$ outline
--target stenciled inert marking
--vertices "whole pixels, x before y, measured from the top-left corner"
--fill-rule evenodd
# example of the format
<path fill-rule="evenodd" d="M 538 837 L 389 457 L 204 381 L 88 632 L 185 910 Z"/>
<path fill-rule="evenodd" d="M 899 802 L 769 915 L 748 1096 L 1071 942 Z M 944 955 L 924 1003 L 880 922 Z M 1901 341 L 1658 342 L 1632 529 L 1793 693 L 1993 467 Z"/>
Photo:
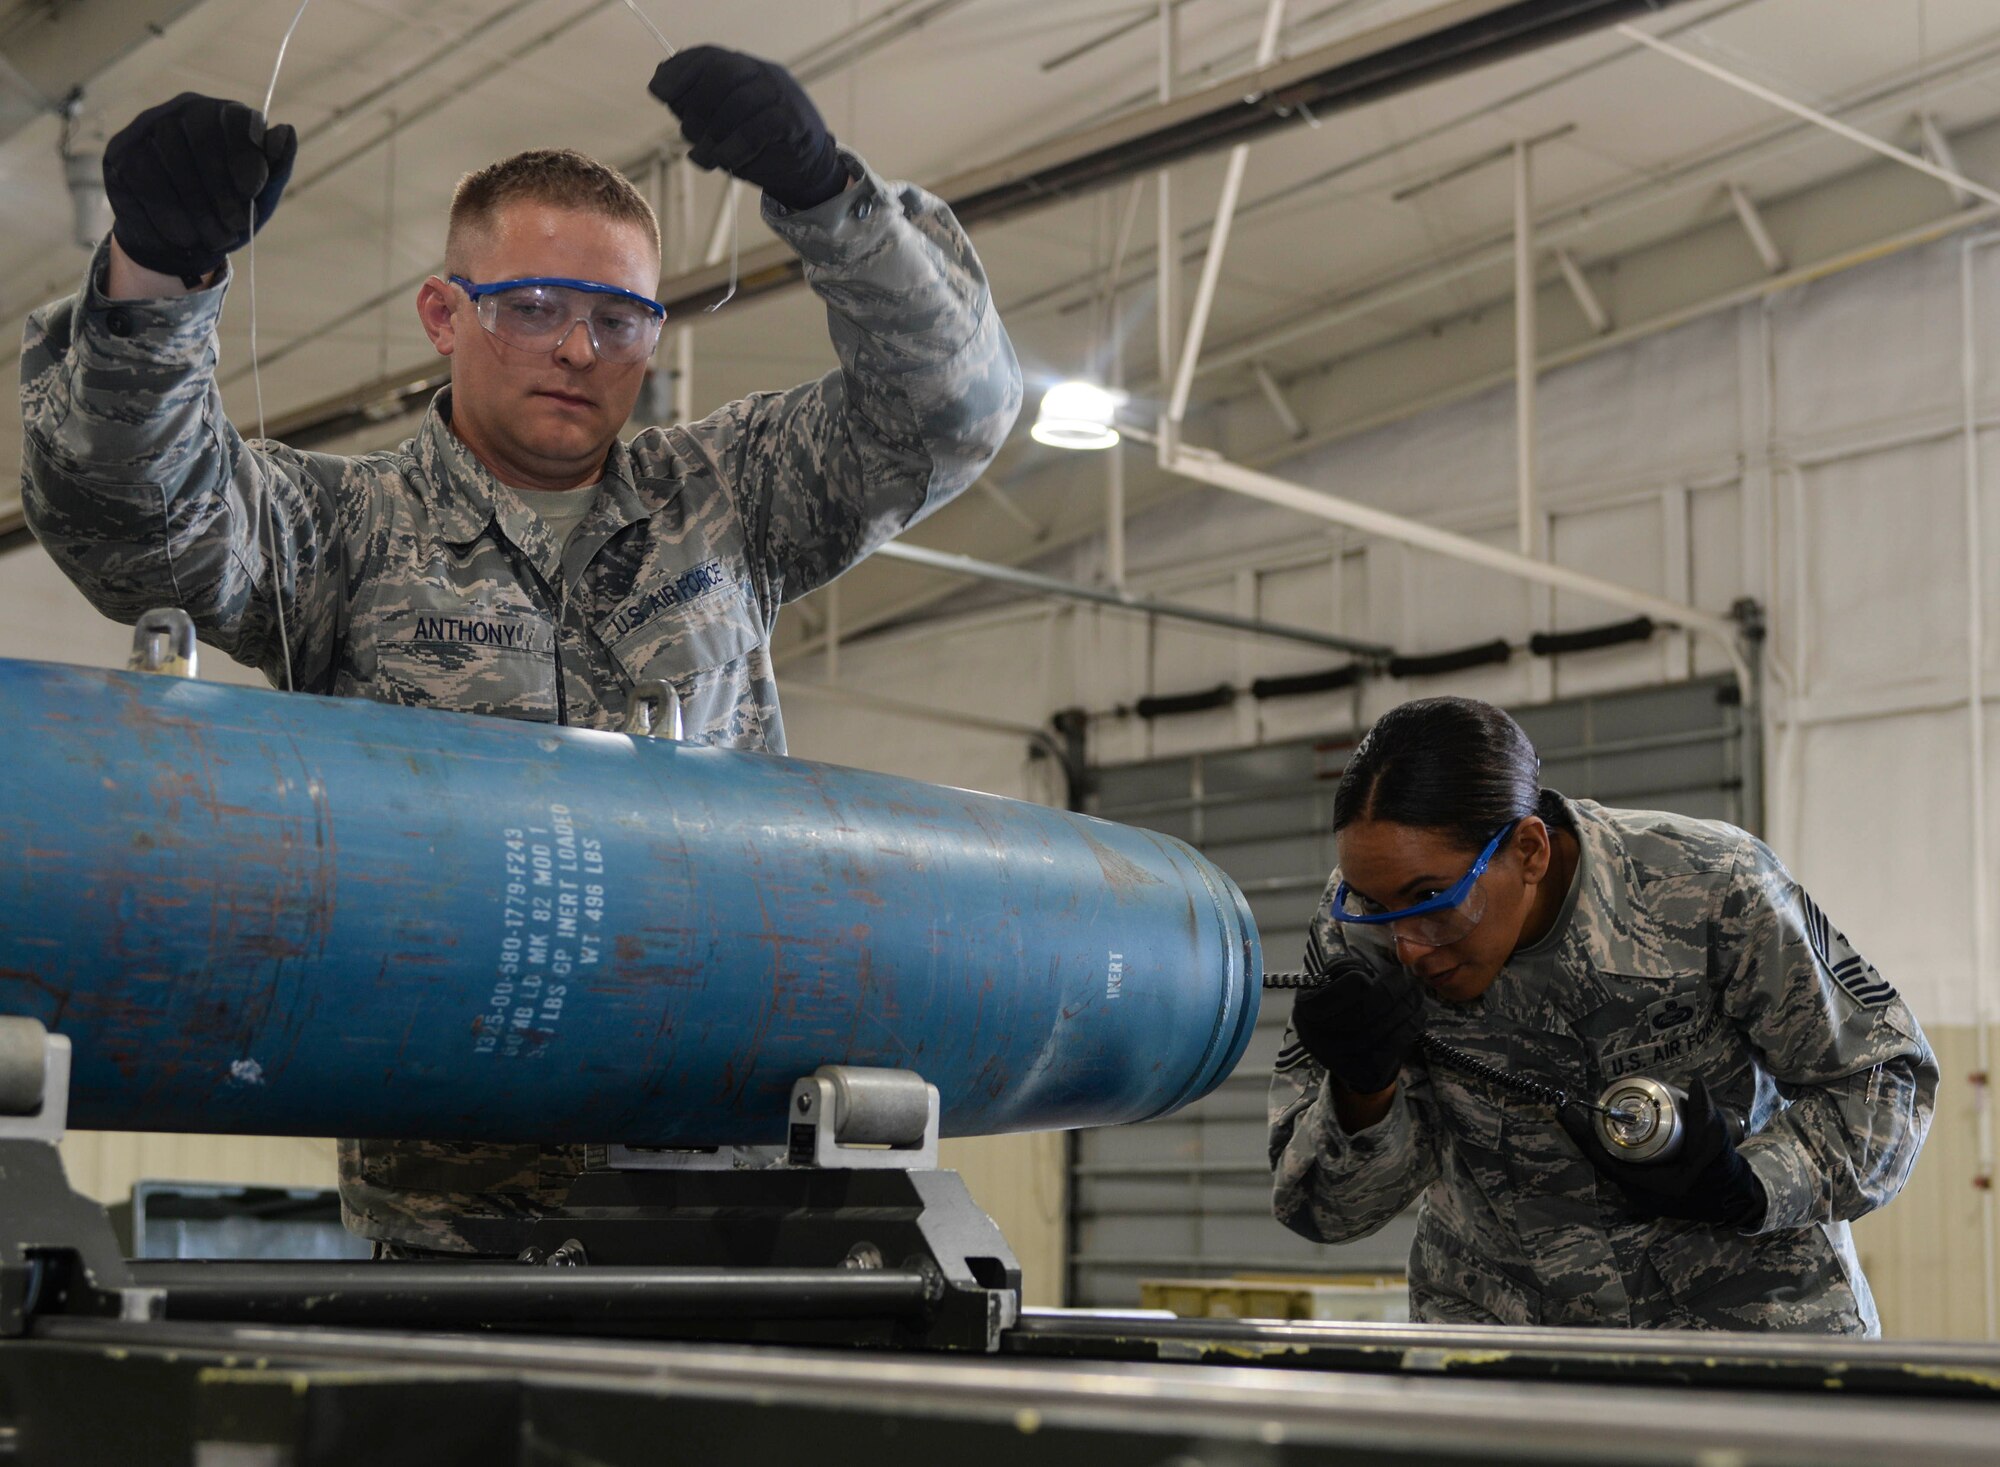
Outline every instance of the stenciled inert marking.
<path fill-rule="evenodd" d="M 566 1008 L 576 997 L 575 978 L 601 961 L 608 878 L 600 839 L 578 832 L 573 812 L 564 804 L 551 804 L 545 824 L 506 828 L 501 832 L 504 868 L 494 983 L 486 1005 L 474 1025 L 474 1053 L 540 1059 L 554 1039 Z"/>

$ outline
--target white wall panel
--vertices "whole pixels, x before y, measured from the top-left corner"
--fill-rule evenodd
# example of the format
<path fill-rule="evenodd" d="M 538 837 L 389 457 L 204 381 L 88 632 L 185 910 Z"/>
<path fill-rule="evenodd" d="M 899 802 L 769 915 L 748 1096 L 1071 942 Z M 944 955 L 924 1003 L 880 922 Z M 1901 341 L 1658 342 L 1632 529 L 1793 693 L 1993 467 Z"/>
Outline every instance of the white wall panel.
<path fill-rule="evenodd" d="M 1360 722 L 1362 699 L 1357 690 L 1340 691 L 1269 700 L 1260 703 L 1257 710 L 1260 741 L 1266 742 L 1340 732 Z"/>
<path fill-rule="evenodd" d="M 1292 566 L 1255 573 L 1257 617 L 1270 622 L 1359 636 L 1363 633 L 1339 625 L 1339 569 L 1330 553 L 1327 559 L 1303 566 Z M 1347 654 L 1302 643 L 1257 637 L 1248 643 L 1249 663 L 1254 677 L 1278 676 L 1322 670 L 1347 661 Z"/>
<path fill-rule="evenodd" d="M 1277 472 L 1336 494 L 1416 516 L 1465 512 L 1470 507 L 1500 507 L 1510 502 L 1514 492 L 1512 393 L 1492 392 L 1424 416 L 1420 432 L 1408 422 L 1377 430 L 1291 459 Z"/>
<path fill-rule="evenodd" d="M 1366 605 L 1367 559 L 1358 550 L 1311 565 L 1267 572 L 1259 577 L 1259 614 L 1266 619 L 1296 625 L 1328 628 L 1361 639 L 1374 635 Z M 1339 691 L 1258 701 L 1255 711 L 1258 741 L 1268 741 L 1344 727 L 1352 720 L 1358 699 L 1352 690 Z M 1342 652 L 1265 640 L 1254 649 L 1257 676 L 1276 676 L 1334 668 L 1352 660 Z"/>
<path fill-rule="evenodd" d="M 1787 442 L 1804 436 L 1849 433 L 1858 427 L 1921 412 L 1954 410 L 1959 400 L 1959 242 L 1947 241 L 1944 245 L 1905 254 L 1876 267 L 1857 270 L 1788 292 L 1773 304 L 1777 428 Z"/>
<path fill-rule="evenodd" d="M 1145 618 L 1091 607 L 1078 607 L 1066 612 L 1070 661 L 1065 706 L 1081 707 L 1095 714 L 1136 698 L 1145 688 L 1150 658 L 1151 623 Z M 1150 728 L 1140 720 L 1105 717 L 1092 724 L 1091 738 L 1123 760 L 1144 758 Z"/>
<path fill-rule="evenodd" d="M 1656 495 L 1638 501 L 1551 515 L 1550 554 L 1557 563 L 1627 586 L 1657 594 L 1665 594 L 1663 510 Z M 1567 697 L 1666 677 L 1666 638 L 1657 637 L 1647 643 L 1565 654 L 1553 659 L 1554 693 Z M 1553 598 L 1553 631 L 1568 631 L 1628 619 L 1628 612 L 1601 601 L 1558 592 Z"/>
<path fill-rule="evenodd" d="M 1382 641 L 1382 631 L 1373 608 L 1371 547 L 1365 544 L 1344 550 L 1340 558 L 1338 580 L 1338 626 L 1373 641 Z"/>
<path fill-rule="evenodd" d="M 1558 513 L 1551 516 L 1551 557 L 1555 562 L 1631 588 L 1662 595 L 1666 590 L 1663 557 L 1664 515 L 1658 497 L 1650 495 L 1633 501 Z M 1558 591 L 1554 599 L 1554 630 L 1565 631 L 1626 618 L 1626 611 L 1596 599 Z"/>
<path fill-rule="evenodd" d="M 1960 711 L 1850 721 L 1812 729 L 1803 736 L 1796 843 L 1779 854 L 1861 952 L 1903 990 L 1922 1023 L 1970 1023 L 1970 813 L 1967 806 L 1968 720 Z"/>
<path fill-rule="evenodd" d="M 2000 431 L 1987 430 L 1976 434 L 1978 475 L 1980 487 L 1979 509 L 1981 541 L 1978 552 L 1983 602 L 1983 664 L 1989 685 L 2000 689 Z M 2000 330 L 1996 330 L 1992 357 L 1995 375 L 2000 375 Z M 1964 462 L 1964 438 L 1955 440 L 1962 466 Z M 2000 295 L 1994 297 L 1991 310 L 2000 315 Z"/>
<path fill-rule="evenodd" d="M 1537 390 L 1539 479 L 1547 486 L 1626 481 L 1649 470 L 1728 459 L 1737 449 L 1739 419 L 1734 319 L 1726 314 L 1640 341 L 1629 347 L 1543 376 Z"/>
<path fill-rule="evenodd" d="M 1034 608 L 1029 616 L 985 617 L 960 628 L 953 637 L 893 638 L 842 650 L 839 685 L 916 704 L 1029 726 L 1043 723 L 1068 688 L 1066 668 L 1057 673 L 1055 648 L 1068 646 L 1066 620 L 1049 608 Z M 1045 762 L 1031 759 L 1025 739 L 1012 734 L 957 727 L 888 710 L 842 704 L 800 688 L 784 701 L 789 747 L 793 755 L 1024 798 L 1047 799 L 1053 787 Z M 792 668 L 799 681 L 826 682 L 827 666 L 821 657 Z"/>
<path fill-rule="evenodd" d="M 1966 652 L 1964 524 L 1961 457 L 1949 439 L 1804 469 L 1803 566 L 1810 649 L 1804 671 L 1812 690 L 1909 687 L 1934 682 L 1941 669 L 1962 669 Z M 1799 540 L 1788 538 L 1781 559 L 1799 554 Z"/>
<path fill-rule="evenodd" d="M 1501 638 L 1514 642 L 1524 641 L 1530 630 L 1531 589 L 1519 579 L 1494 570 L 1419 552 L 1408 556 L 1403 583 L 1404 629 L 1395 637 L 1400 650 L 1412 655 L 1449 650 Z M 1470 535 L 1480 543 L 1511 550 L 1517 547 L 1517 531 L 1509 526 Z"/>
<path fill-rule="evenodd" d="M 1740 598 L 1751 594 L 1742 554 L 1744 495 L 1740 482 L 1690 492 L 1688 506 L 1689 529 L 1688 574 L 1689 593 L 1695 605 L 1711 610 L 1727 610 Z M 1712 637 L 1690 637 L 1693 670 L 1698 674 L 1722 671 L 1728 666 L 1727 656 Z"/>
<path fill-rule="evenodd" d="M 1244 636 L 1191 623 L 1160 619 L 1153 630 L 1149 691 L 1162 695 L 1198 691 L 1222 684 L 1244 686 L 1248 653 Z M 1163 755 L 1241 742 L 1241 720 L 1234 706 L 1159 719 L 1152 732 L 1152 752 Z M 1171 599 L 1183 604 L 1240 615 L 1248 610 L 1241 602 L 1235 576 L 1197 584 L 1177 586 Z"/>

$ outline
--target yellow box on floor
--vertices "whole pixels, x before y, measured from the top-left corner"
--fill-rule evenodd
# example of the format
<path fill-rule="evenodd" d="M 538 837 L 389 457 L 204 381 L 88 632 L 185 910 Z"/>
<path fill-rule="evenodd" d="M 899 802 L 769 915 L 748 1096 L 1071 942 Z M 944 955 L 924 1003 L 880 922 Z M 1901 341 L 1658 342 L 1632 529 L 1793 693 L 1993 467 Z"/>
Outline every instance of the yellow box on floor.
<path fill-rule="evenodd" d="M 1168 1310 L 1179 1317 L 1294 1320 L 1403 1321 L 1409 1319 L 1406 1278 L 1400 1274 L 1293 1275 L 1281 1274 L 1241 1274 L 1221 1279 L 1141 1279 L 1139 1300 L 1143 1308 Z"/>

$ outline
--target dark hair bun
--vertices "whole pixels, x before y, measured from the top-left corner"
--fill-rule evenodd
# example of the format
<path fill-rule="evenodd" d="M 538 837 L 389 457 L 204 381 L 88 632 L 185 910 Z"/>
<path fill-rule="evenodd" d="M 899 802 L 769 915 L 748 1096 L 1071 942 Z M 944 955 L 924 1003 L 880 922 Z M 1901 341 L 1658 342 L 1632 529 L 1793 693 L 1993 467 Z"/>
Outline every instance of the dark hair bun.
<path fill-rule="evenodd" d="M 1539 757 L 1524 731 L 1505 711 L 1482 701 L 1458 697 L 1440 697 L 1407 702 L 1382 715 L 1355 750 L 1335 792 L 1333 829 L 1337 832 L 1363 818 L 1451 833 L 1466 849 L 1478 850 L 1504 825 L 1538 811 L 1541 794 Z"/>

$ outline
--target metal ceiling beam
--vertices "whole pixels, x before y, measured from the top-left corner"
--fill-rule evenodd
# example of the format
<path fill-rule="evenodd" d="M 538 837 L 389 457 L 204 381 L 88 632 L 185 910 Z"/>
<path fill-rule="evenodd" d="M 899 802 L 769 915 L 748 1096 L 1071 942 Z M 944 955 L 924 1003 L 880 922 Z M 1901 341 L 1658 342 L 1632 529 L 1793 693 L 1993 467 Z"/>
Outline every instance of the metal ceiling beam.
<path fill-rule="evenodd" d="M 1950 142 L 1932 113 L 1925 110 L 1919 114 L 1920 133 L 1926 156 L 1933 162 L 1955 174 L 1961 172 Z M 1970 206 L 1974 201 L 1973 196 L 1961 186 L 1948 185 L 1957 204 L 1961 207 Z"/>
<path fill-rule="evenodd" d="M 1266 364 L 1255 360 L 1250 367 L 1259 388 L 1291 439 L 1302 439 L 1308 436 L 1311 430 L 1292 405 Z"/>
<path fill-rule="evenodd" d="M 1237 217 L 1244 220 L 1273 208 L 1292 208 L 1312 193 L 1403 153 L 1488 119 L 1511 114 L 1513 110 L 1595 73 L 1614 66 L 1643 48 L 1629 46 L 1602 52 L 1432 124 L 1347 157 L 1306 178 L 1290 180 L 1275 189 L 1241 202 Z M 1088 298 L 1097 292 L 1095 271 L 1038 288 L 1008 306 L 1009 320 L 1020 320 L 1030 311 L 1049 309 L 1065 313 L 1080 306 L 1079 291 Z M 1715 6 L 1663 32 L 1668 35 L 1712 24 L 1761 0 L 1723 0 Z M 1152 278 L 1154 262 L 1148 249 L 1134 258 L 1138 268 L 1130 283 L 1135 287 Z M 1182 239 L 1193 241 L 1210 230 L 1212 220 L 1189 224 Z M 1184 263 L 1199 261 L 1199 249 L 1184 252 Z M 1124 106 L 1142 103 L 1145 98 L 1132 98 Z"/>
<path fill-rule="evenodd" d="M 7 35 L 0 93 L 0 139 L 8 136 L 39 112 L 53 112 L 72 88 L 84 85 L 123 57 L 152 40 L 198 4 L 200 0 L 71 0 L 41 7 L 20 19 Z"/>
<path fill-rule="evenodd" d="M 1264 137 L 1306 116 L 1325 117 L 1680 3 L 1685 0 L 1453 0 L 1212 86 L 941 181 L 932 187 L 967 227 L 998 222 L 1212 151 Z M 270 434 L 305 448 L 404 412 L 449 380 L 433 361 L 272 420 Z M 787 246 L 774 244 L 746 253 L 740 261 L 737 299 L 789 287 L 801 280 L 801 262 Z M 730 267 L 718 263 L 662 281 L 660 298 L 671 311 L 694 312 L 718 301 L 728 289 Z"/>
<path fill-rule="evenodd" d="M 1564 248 L 1558 248 L 1553 252 L 1563 277 L 1581 311 L 1595 333 L 1602 334 L 1614 328 L 1612 318 L 1581 267 L 1570 251 Z"/>
<path fill-rule="evenodd" d="M 1164 422 L 1175 431 L 1183 421 L 1226 253 L 1251 146 L 1241 141 L 1231 147 L 1216 210 Z M 1260 36 L 1256 62 L 1259 71 L 1274 61 L 1283 24 L 1286 0 L 1267 0 L 1266 14 Z M 1159 250 L 1163 257 L 1171 252 L 1175 242 L 1170 228 L 1163 230 Z M 1164 291 L 1159 298 L 1164 302 L 1169 298 Z M 1163 217 L 1164 226 L 1172 222 Z"/>

